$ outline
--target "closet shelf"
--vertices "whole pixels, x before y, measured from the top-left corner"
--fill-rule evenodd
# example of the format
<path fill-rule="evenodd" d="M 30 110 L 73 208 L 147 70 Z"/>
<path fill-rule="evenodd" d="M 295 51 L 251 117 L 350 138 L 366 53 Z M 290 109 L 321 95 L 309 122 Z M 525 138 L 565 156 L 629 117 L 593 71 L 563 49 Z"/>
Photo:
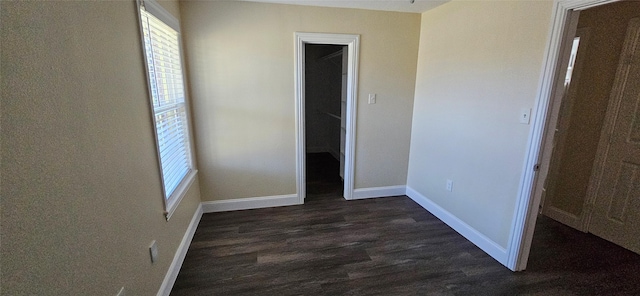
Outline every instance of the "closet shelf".
<path fill-rule="evenodd" d="M 327 112 L 322 112 L 325 114 L 333 118 L 335 118 L 339 120 L 341 120 L 341 117 L 337 115 L 332 114 Z"/>
<path fill-rule="evenodd" d="M 319 58 L 321 60 L 327 60 L 338 57 L 342 57 L 343 51 L 343 49 L 341 49 L 333 53 L 331 53 L 329 54 Z"/>

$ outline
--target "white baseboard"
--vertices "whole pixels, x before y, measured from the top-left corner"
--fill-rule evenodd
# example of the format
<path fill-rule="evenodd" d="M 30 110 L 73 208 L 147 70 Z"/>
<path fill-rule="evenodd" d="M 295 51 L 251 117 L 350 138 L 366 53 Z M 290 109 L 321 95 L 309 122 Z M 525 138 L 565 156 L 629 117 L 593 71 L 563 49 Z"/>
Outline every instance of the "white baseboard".
<path fill-rule="evenodd" d="M 165 277 L 157 294 L 159 296 L 168 296 L 170 294 L 188 250 L 193 237 L 195 233 L 203 213 L 203 208 L 201 203 L 197 208 L 177 250 Z"/>
<path fill-rule="evenodd" d="M 296 194 L 285 195 L 247 198 L 227 200 L 201 202 L 197 209 L 175 254 L 173 260 L 158 292 L 157 296 L 169 296 L 176 280 L 190 244 L 203 213 L 219 212 L 263 208 L 294 205 L 300 204 Z M 352 199 L 361 199 L 391 196 L 406 195 L 488 254 L 502 264 L 506 266 L 507 258 L 506 249 L 502 247 L 418 192 L 407 186 L 399 185 L 393 186 L 365 188 L 355 189 Z"/>
<path fill-rule="evenodd" d="M 297 194 L 292 194 L 288 195 L 271 196 L 246 198 L 202 202 L 203 212 L 205 213 L 222 212 L 229 211 L 253 209 L 274 207 L 296 205 L 300 204 Z"/>
<path fill-rule="evenodd" d="M 406 186 L 402 185 L 396 186 L 375 187 L 355 189 L 354 191 L 351 200 L 372 198 L 385 197 L 392 196 L 405 195 L 406 191 Z"/>
<path fill-rule="evenodd" d="M 547 208 L 543 210 L 543 214 L 559 222 L 568 226 L 582 231 L 581 226 L 581 221 L 580 217 L 576 216 L 575 215 L 565 211 L 552 206 L 548 206 Z"/>
<path fill-rule="evenodd" d="M 412 188 L 407 186 L 406 191 L 406 195 L 453 229 L 481 249 L 500 263 L 506 266 L 508 257 L 507 250 L 464 222 Z"/>

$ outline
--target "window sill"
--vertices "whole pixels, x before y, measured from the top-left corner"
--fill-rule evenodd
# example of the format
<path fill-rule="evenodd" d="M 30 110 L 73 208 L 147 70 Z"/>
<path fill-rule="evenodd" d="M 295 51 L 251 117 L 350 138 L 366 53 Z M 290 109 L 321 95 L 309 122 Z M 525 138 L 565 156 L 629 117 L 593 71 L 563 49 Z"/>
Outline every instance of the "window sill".
<path fill-rule="evenodd" d="M 165 205 L 165 217 L 168 222 L 172 215 L 175 211 L 183 198 L 189 190 L 195 179 L 198 171 L 194 169 L 186 175 L 180 185 L 176 189 Z"/>

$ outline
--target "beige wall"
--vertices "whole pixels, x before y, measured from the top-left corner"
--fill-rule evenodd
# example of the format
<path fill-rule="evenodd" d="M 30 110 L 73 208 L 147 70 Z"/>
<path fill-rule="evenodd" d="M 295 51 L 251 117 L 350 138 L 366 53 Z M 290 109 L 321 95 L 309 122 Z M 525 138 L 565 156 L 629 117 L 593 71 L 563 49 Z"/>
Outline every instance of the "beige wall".
<path fill-rule="evenodd" d="M 411 120 L 421 15 L 417 14 L 228 1 L 188 1 L 181 3 L 185 46 L 189 63 L 199 166 L 203 200 L 212 200 L 290 194 L 296 193 L 295 154 L 294 60 L 294 32 L 315 32 L 361 34 L 361 40 L 356 149 L 355 186 L 361 188 L 406 184 Z M 378 104 L 367 105 L 367 93 L 378 93 Z"/>
<path fill-rule="evenodd" d="M 2 295 L 114 295 L 125 285 L 127 295 L 153 295 L 157 292 L 199 202 L 199 189 L 196 183 L 168 222 L 164 220 L 161 187 L 149 107 L 135 2 L 9 2 L 3 1 L 1 5 L 2 110 L 1 169 L 2 247 L 1 254 L 2 278 Z M 147 248 L 153 239 L 158 241 L 159 262 L 151 265 Z"/>
<path fill-rule="evenodd" d="M 572 85 L 577 87 L 576 97 L 571 110 L 570 121 L 560 158 L 559 169 L 553 190 L 547 195 L 550 205 L 577 216 L 581 215 L 589 183 L 604 120 L 627 28 L 630 18 L 640 17 L 640 2 L 634 1 L 625 1 L 592 8 L 581 12 L 577 28 L 586 28 L 589 32 L 588 43 L 580 45 L 579 50 L 586 50 L 585 57 L 579 81 L 572 81 Z"/>
<path fill-rule="evenodd" d="M 414 107 L 408 185 L 498 244 L 506 248 L 522 171 L 530 126 L 518 123 L 520 109 L 534 106 L 552 10 L 551 1 L 452 1 L 423 14 Z M 445 191 L 446 179 L 454 180 L 453 192 Z"/>

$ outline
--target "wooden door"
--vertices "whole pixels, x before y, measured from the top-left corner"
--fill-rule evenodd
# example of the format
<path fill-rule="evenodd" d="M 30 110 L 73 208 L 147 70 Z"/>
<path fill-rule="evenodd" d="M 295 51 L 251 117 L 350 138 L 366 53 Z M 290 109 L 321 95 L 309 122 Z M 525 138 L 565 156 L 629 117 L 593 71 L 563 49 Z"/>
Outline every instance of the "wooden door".
<path fill-rule="evenodd" d="M 590 232 L 640 254 L 640 18 L 631 19 L 628 29 L 616 76 L 598 153 L 600 163 L 597 187 L 589 227 Z"/>

